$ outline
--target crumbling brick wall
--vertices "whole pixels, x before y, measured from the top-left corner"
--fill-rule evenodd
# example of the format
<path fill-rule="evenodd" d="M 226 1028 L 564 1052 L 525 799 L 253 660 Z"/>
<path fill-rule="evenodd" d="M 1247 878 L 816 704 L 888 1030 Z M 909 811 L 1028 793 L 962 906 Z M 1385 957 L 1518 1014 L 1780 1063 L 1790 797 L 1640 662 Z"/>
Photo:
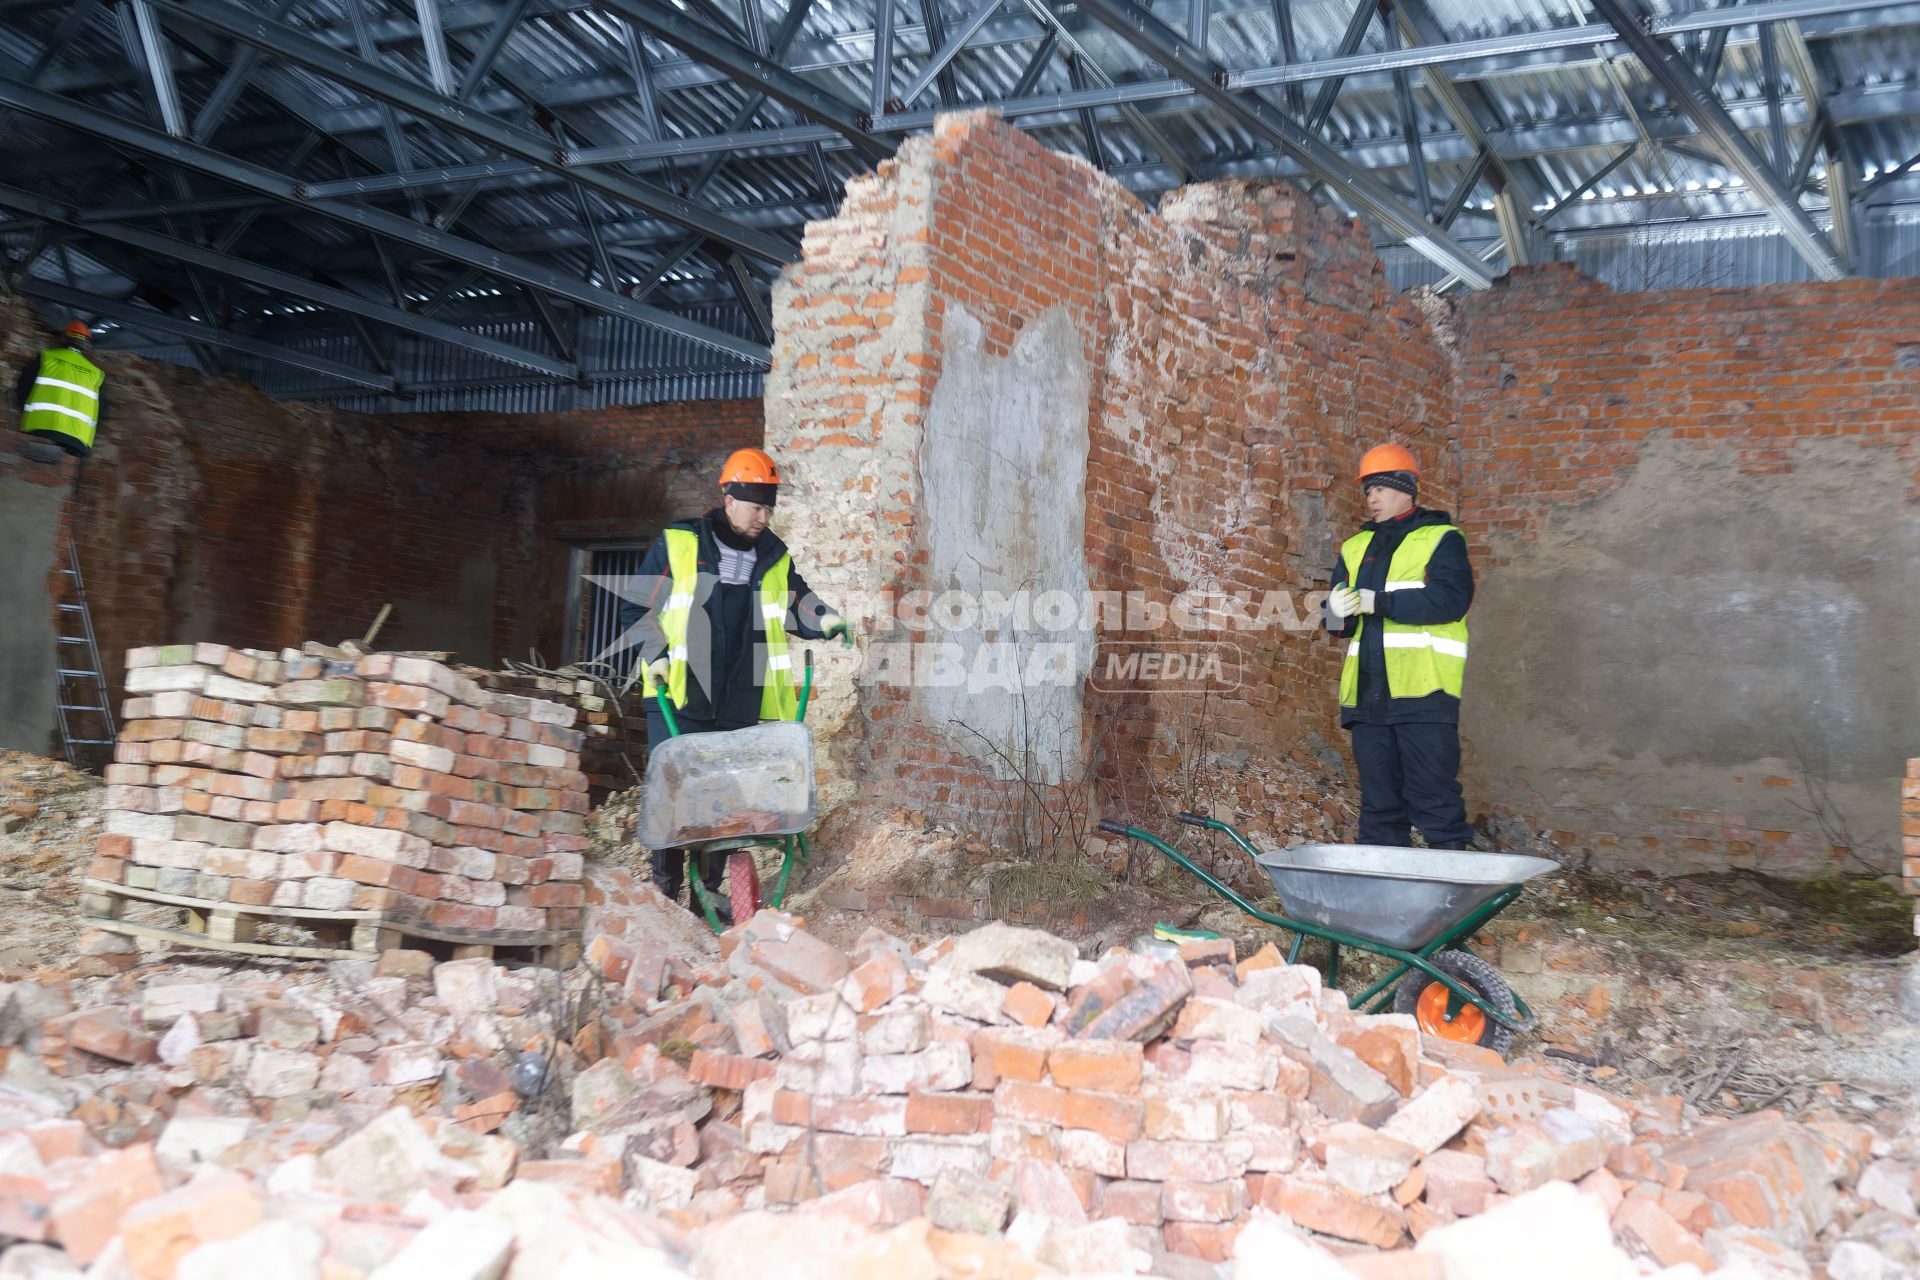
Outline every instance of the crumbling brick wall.
<path fill-rule="evenodd" d="M 1672 873 L 1733 865 L 1791 874 L 1896 867 L 1891 794 L 1920 716 L 1920 684 L 1899 640 L 1920 625 L 1912 571 L 1920 556 L 1920 281 L 1910 279 L 1620 294 L 1560 266 L 1519 270 L 1460 307 L 1463 509 L 1480 575 L 1465 714 L 1471 803 L 1516 812 L 1604 864 Z"/>
<path fill-rule="evenodd" d="M 767 393 L 769 446 L 793 460 L 795 497 L 783 519 L 827 586 L 878 610 L 887 596 L 954 586 L 928 577 L 943 555 L 928 486 L 946 483 L 936 462 L 943 390 L 961 379 L 971 395 L 1030 394 L 1051 435 L 1047 447 L 1020 455 L 1045 467 L 1053 450 L 1085 449 L 1086 471 L 1056 501 L 1085 501 L 1082 578 L 1092 592 L 1133 592 L 1164 611 L 1182 592 L 1248 593 L 1257 608 L 1273 589 L 1290 593 L 1285 608 L 1249 630 L 1223 629 L 1215 616 L 1193 631 L 1118 625 L 1098 638 L 1164 649 L 1193 641 L 1233 641 L 1240 653 L 1238 688 L 1215 696 L 1089 685 L 1078 723 L 1078 759 L 1043 782 L 1075 781 L 1096 760 L 1111 803 L 1143 820 L 1180 800 L 1161 783 L 1195 754 L 1287 752 L 1313 735 L 1332 737 L 1335 649 L 1311 630 L 1315 599 L 1339 537 L 1361 518 L 1349 470 L 1363 448 L 1394 435 L 1426 453 L 1433 493 L 1452 494 L 1451 367 L 1422 314 L 1389 288 L 1364 230 L 1279 189 L 1233 182 L 1176 193 L 1155 216 L 1107 175 L 1044 148 L 987 113 L 942 118 L 931 138 L 912 139 L 870 179 L 855 182 L 839 217 L 809 226 L 804 259 L 775 290 L 777 345 Z M 825 693 L 830 768 L 844 795 L 857 773 L 863 792 L 978 822 L 1005 816 L 1022 798 L 1002 769 L 913 691 L 871 684 Z M 982 451 L 1020 453 L 1028 424 L 1010 418 Z M 1084 367 L 1083 422 L 1049 417 L 1075 394 Z M 993 503 L 1028 501 L 1016 482 L 1011 495 L 994 490 L 974 518 L 999 519 Z M 1076 566 L 1049 565 L 1042 589 L 1074 582 Z M 899 625 L 872 618 L 868 629 L 897 640 Z M 1036 372 L 1001 376 L 999 364 Z"/>

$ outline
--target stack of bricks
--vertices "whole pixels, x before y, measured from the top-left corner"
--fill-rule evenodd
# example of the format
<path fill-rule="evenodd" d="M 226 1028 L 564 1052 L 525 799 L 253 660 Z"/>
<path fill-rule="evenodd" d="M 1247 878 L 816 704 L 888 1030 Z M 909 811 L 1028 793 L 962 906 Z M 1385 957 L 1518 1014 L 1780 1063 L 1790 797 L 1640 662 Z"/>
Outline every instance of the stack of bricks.
<path fill-rule="evenodd" d="M 107 769 L 106 829 L 88 873 L 91 880 L 242 908 L 367 912 L 400 933 L 512 944 L 578 930 L 583 912 L 584 815 L 589 807 L 573 707 L 491 691 L 437 662 L 386 654 L 342 658 L 286 649 L 279 653 L 197 644 L 131 650 L 126 657 L 128 698 L 114 764 Z"/>
<path fill-rule="evenodd" d="M 1903 885 L 1908 894 L 1916 897 L 1915 934 L 1920 937 L 1920 758 L 1908 759 L 1901 795 L 1901 827 L 1903 858 Z"/>
<path fill-rule="evenodd" d="M 641 781 L 647 746 L 646 699 L 637 693 L 615 698 L 603 682 L 584 678 L 460 668 L 459 673 L 473 678 L 489 691 L 563 703 L 579 710 L 578 724 L 584 736 L 580 746 L 580 766 L 586 777 L 590 800 L 597 804 L 610 794 L 634 787 Z"/>

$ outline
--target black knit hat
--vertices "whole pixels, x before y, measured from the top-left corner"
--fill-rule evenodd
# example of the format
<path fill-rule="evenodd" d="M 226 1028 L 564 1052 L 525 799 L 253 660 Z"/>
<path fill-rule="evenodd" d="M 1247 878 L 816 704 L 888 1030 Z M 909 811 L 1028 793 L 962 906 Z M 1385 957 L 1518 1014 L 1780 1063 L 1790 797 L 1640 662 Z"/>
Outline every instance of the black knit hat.
<path fill-rule="evenodd" d="M 1375 486 L 1384 486 L 1417 497 L 1418 478 L 1416 473 L 1408 471 L 1387 471 L 1369 474 L 1361 479 L 1363 494 Z"/>
<path fill-rule="evenodd" d="M 723 493 L 742 501 L 772 508 L 776 503 L 779 487 L 774 484 L 757 484 L 736 481 L 723 485 Z"/>

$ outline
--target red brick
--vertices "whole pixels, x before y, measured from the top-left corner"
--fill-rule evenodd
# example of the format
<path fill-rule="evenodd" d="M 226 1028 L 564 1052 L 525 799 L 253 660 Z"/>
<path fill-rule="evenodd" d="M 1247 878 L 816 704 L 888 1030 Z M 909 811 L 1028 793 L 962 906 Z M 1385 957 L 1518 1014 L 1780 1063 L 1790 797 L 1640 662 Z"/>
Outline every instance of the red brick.
<path fill-rule="evenodd" d="M 993 1098 L 976 1093 L 960 1094 L 938 1094 L 916 1093 L 909 1095 L 906 1110 L 906 1128 L 909 1133 L 937 1135 L 962 1135 L 988 1132 L 994 1113 Z"/>

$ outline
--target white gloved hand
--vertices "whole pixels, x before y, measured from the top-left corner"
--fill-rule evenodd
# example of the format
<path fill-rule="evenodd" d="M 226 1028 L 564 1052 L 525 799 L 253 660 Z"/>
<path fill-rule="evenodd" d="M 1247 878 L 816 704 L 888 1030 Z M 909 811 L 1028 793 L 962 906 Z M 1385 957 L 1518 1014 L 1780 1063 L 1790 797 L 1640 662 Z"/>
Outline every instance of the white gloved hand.
<path fill-rule="evenodd" d="M 668 685 L 671 666 L 670 659 L 664 655 L 647 665 L 644 684 L 647 691 L 650 695 L 655 688 Z"/>
<path fill-rule="evenodd" d="M 1375 593 L 1370 590 L 1358 590 L 1348 587 L 1335 587 L 1328 596 L 1328 608 L 1335 617 L 1344 620 L 1359 614 L 1372 614 L 1375 607 Z"/>

